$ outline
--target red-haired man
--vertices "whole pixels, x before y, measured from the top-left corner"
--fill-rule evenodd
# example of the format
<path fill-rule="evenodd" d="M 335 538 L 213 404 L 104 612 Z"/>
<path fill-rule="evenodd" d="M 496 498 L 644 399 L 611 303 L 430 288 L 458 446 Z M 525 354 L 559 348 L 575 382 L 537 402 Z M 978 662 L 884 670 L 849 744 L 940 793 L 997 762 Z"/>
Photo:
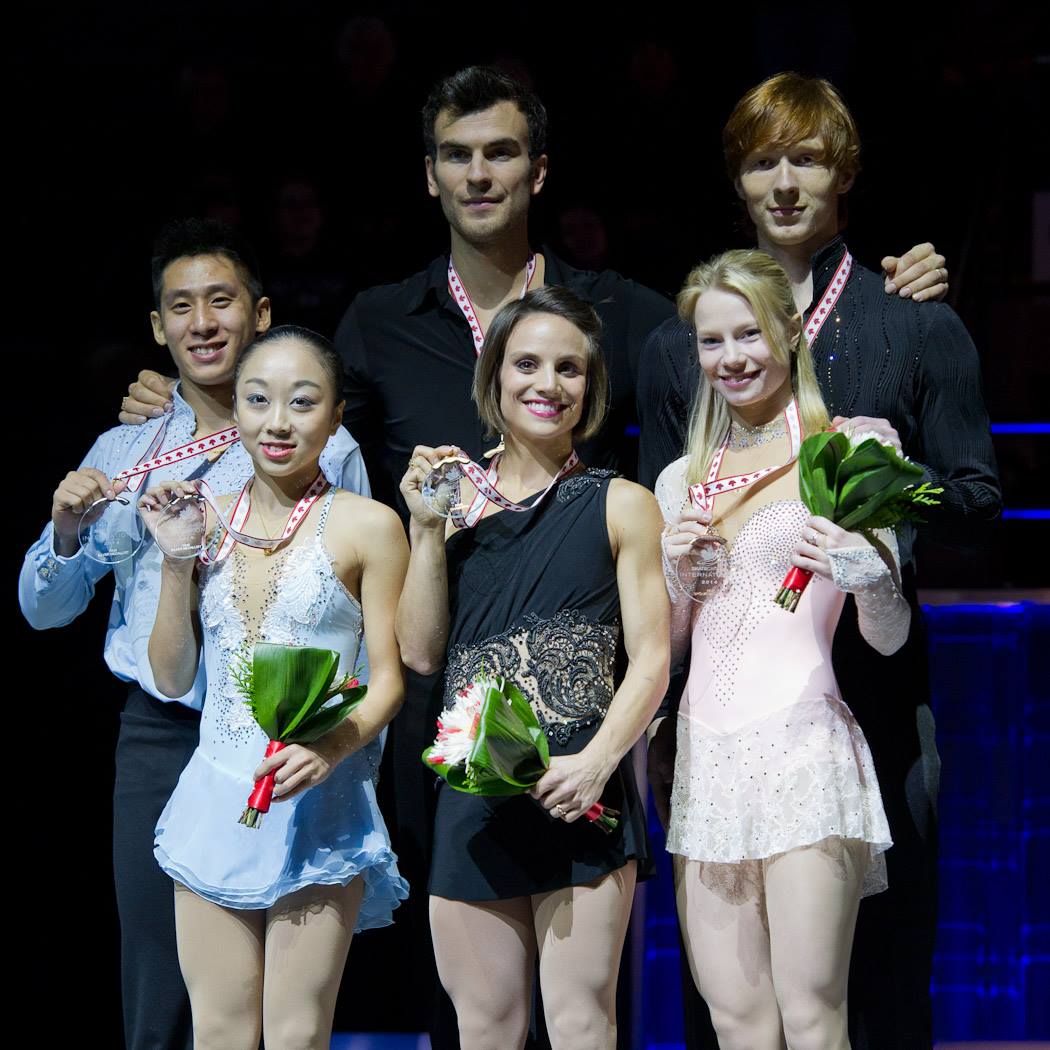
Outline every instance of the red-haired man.
<path fill-rule="evenodd" d="M 901 260 L 884 259 L 885 278 L 863 267 L 851 256 L 841 236 L 846 216 L 846 197 L 859 170 L 860 143 L 856 125 L 841 96 L 829 82 L 781 72 L 752 89 L 737 103 L 723 131 L 723 146 L 729 176 L 753 224 L 757 243 L 787 271 L 799 310 L 808 325 L 841 285 L 841 292 L 810 345 L 825 402 L 835 422 L 880 431 L 925 467 L 928 481 L 945 488 L 932 525 L 958 530 L 997 516 L 1001 501 L 975 349 L 958 316 L 944 303 L 916 304 L 930 296 L 927 282 L 944 280 L 936 270 L 897 295 L 890 295 Z M 936 917 L 936 797 L 939 766 L 928 699 L 925 636 L 916 598 L 910 534 L 900 536 L 906 594 L 914 606 L 910 641 L 892 657 L 879 656 L 860 639 L 855 612 L 843 612 L 832 657 L 842 694 L 859 720 L 872 750 L 895 845 L 887 854 L 890 890 L 865 900 L 860 910 L 848 986 L 852 1048 L 927 1048 L 932 1044 L 929 986 Z M 649 485 L 684 446 L 686 417 L 699 379 L 694 331 L 675 318 L 654 331 L 640 359 L 638 394 L 641 429 L 640 479 Z M 650 773 L 659 806 L 665 807 L 673 769 L 673 719 L 663 719 L 651 728 Z M 688 1007 L 691 1046 L 714 1046 L 713 1033 L 706 1040 Z"/>

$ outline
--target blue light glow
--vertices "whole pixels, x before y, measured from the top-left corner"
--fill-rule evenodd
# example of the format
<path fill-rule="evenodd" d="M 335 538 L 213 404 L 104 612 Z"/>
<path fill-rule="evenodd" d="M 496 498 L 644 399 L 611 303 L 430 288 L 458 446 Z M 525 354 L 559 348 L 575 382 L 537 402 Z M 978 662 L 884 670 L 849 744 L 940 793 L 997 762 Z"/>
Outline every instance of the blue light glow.
<path fill-rule="evenodd" d="M 1050 434 L 1050 422 L 1017 422 L 1013 423 L 992 423 L 990 429 L 993 434 Z"/>

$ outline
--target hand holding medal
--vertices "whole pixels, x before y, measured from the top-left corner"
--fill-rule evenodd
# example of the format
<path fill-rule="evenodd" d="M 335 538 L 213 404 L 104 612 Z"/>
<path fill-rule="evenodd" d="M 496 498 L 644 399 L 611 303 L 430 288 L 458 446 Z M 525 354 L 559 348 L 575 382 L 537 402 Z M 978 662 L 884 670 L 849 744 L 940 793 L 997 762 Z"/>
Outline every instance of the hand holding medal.
<path fill-rule="evenodd" d="M 100 472 L 90 467 L 67 475 L 55 494 L 52 518 L 55 524 L 56 535 L 66 535 L 70 519 L 75 523 L 78 546 L 87 557 L 102 564 L 117 564 L 133 557 L 144 540 L 143 529 L 122 480 L 116 478 L 111 482 Z"/>
<path fill-rule="evenodd" d="M 687 507 L 679 516 L 678 520 L 665 526 L 662 542 L 665 562 L 669 577 L 680 593 L 693 601 L 700 602 L 708 595 L 723 586 L 728 577 L 728 555 L 725 539 L 710 527 L 711 511 Z"/>
<path fill-rule="evenodd" d="M 415 447 L 399 487 L 416 527 L 435 528 L 458 511 L 460 502 L 460 483 L 465 475 L 463 467 L 471 461 L 458 447 L 450 445 L 433 447 L 419 445 Z"/>
<path fill-rule="evenodd" d="M 139 501 L 139 512 L 166 558 L 177 561 L 199 558 L 204 563 L 218 563 L 230 554 L 237 543 L 262 550 L 270 555 L 291 537 L 328 486 L 323 473 L 319 473 L 293 508 L 280 537 L 259 537 L 242 532 L 250 514 L 253 477 L 249 479 L 230 507 L 229 518 L 223 513 L 206 481 L 166 483 L 149 490 Z"/>

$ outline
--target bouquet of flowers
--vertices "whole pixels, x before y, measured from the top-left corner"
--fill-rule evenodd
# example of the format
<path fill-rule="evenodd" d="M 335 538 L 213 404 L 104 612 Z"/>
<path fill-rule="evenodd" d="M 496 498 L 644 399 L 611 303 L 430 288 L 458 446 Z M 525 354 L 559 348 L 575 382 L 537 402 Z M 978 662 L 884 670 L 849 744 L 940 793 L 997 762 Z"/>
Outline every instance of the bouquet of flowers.
<path fill-rule="evenodd" d="M 933 496 L 944 491 L 940 487 L 932 488 L 926 483 L 917 484 L 923 473 L 922 469 L 872 432 L 863 432 L 850 435 L 837 431 L 823 431 L 806 438 L 802 443 L 799 456 L 800 498 L 813 515 L 825 517 L 845 530 L 859 530 L 871 541 L 871 530 L 895 527 L 903 521 L 923 522 L 920 507 L 940 504 Z M 793 566 L 788 572 L 775 600 L 784 609 L 794 612 L 813 573 Z"/>
<path fill-rule="evenodd" d="M 516 686 L 502 678 L 493 678 L 484 674 L 457 693 L 453 707 L 444 711 L 437 722 L 438 733 L 433 745 L 423 752 L 422 761 L 456 790 L 479 796 L 511 796 L 527 793 L 545 773 L 550 763 L 549 749 L 545 735 L 525 697 Z M 619 811 L 597 802 L 584 815 L 597 827 L 608 835 L 618 826 Z"/>
<path fill-rule="evenodd" d="M 340 655 L 331 650 L 288 646 L 261 642 L 255 644 L 251 661 L 242 659 L 234 672 L 237 684 L 254 718 L 269 739 L 264 757 L 268 758 L 291 743 L 309 744 L 338 726 L 364 698 L 367 690 L 353 674 L 336 675 Z M 269 811 L 274 785 L 273 773 L 256 781 L 239 822 L 250 828 L 259 828 L 262 814 Z M 328 703 L 340 695 L 344 698 L 338 703 Z"/>

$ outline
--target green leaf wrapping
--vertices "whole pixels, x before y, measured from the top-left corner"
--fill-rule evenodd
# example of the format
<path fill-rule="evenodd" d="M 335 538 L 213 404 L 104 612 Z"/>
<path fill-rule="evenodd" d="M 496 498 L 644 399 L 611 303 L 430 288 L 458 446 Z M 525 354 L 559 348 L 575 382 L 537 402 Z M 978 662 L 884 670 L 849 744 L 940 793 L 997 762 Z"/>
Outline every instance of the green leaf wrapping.
<path fill-rule="evenodd" d="M 287 743 L 294 742 L 304 744 L 312 743 L 329 732 L 342 722 L 364 699 L 367 692 L 366 687 L 360 686 L 346 692 L 341 702 L 324 707 L 314 713 L 311 717 L 300 722 L 296 729 L 284 738 Z"/>
<path fill-rule="evenodd" d="M 423 762 L 457 791 L 487 797 L 506 797 L 525 793 L 541 778 L 549 765 L 549 749 L 546 738 L 528 702 L 517 687 L 504 681 L 499 684 L 488 683 L 485 697 L 480 706 L 476 736 L 469 756 L 463 765 L 431 764 L 428 759 L 434 748 L 428 747 L 422 754 Z"/>
<path fill-rule="evenodd" d="M 835 484 L 839 466 L 849 449 L 848 439 L 843 433 L 824 431 L 813 435 L 803 441 L 799 457 L 800 497 L 812 514 L 832 518 L 835 511 Z"/>
<path fill-rule="evenodd" d="M 922 468 L 904 458 L 893 448 L 871 437 L 852 448 L 845 433 L 821 432 L 804 439 L 799 456 L 800 497 L 812 514 L 826 517 L 846 530 L 892 527 L 903 520 L 921 520 L 913 506 L 920 503 L 930 505 L 928 486 L 913 487 L 923 473 Z"/>
<path fill-rule="evenodd" d="M 325 649 L 286 646 L 258 641 L 254 647 L 250 674 L 243 677 L 242 687 L 253 715 L 263 731 L 272 741 L 310 743 L 332 729 L 364 698 L 366 687 L 358 686 L 343 692 L 347 699 L 328 708 L 324 706 L 330 699 L 329 690 L 335 677 L 340 657 L 338 653 Z"/>

